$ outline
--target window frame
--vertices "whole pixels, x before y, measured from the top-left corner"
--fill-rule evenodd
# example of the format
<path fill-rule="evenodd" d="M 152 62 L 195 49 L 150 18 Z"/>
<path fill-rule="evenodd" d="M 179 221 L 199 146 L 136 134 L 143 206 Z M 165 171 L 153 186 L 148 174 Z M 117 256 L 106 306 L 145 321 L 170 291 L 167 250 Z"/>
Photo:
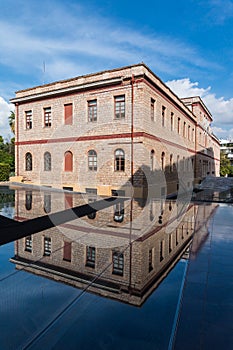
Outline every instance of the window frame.
<path fill-rule="evenodd" d="M 120 95 L 114 96 L 114 119 L 117 120 L 125 119 L 125 106 L 126 108 L 125 99 L 125 94 Z"/>
<path fill-rule="evenodd" d="M 52 108 L 50 107 L 45 107 L 43 108 L 44 114 L 44 127 L 47 128 L 51 127 L 52 125 Z"/>
<path fill-rule="evenodd" d="M 88 105 L 88 122 L 97 122 L 97 99 L 95 99 L 87 101 Z"/>
<path fill-rule="evenodd" d="M 92 149 L 88 151 L 88 170 L 91 171 L 97 171 L 97 152 L 93 149 Z"/>
<path fill-rule="evenodd" d="M 123 149 L 119 148 L 114 151 L 114 168 L 115 172 L 125 172 L 125 153 Z"/>
<path fill-rule="evenodd" d="M 26 129 L 28 130 L 32 129 L 32 110 L 28 110 L 26 111 L 25 112 L 25 117 Z"/>

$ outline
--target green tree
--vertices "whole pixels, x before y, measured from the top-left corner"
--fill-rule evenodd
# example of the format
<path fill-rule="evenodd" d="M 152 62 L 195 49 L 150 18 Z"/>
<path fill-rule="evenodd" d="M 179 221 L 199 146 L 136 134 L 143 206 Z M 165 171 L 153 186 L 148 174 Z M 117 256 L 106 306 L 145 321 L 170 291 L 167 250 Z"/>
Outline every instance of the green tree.
<path fill-rule="evenodd" d="M 10 113 L 10 116 L 8 118 L 9 124 L 14 135 L 15 133 L 15 114 L 12 110 Z"/>
<path fill-rule="evenodd" d="M 230 163 L 230 160 L 228 159 L 226 154 L 222 154 L 221 152 L 220 157 L 220 174 L 221 176 L 225 176 L 232 173 L 232 167 Z"/>

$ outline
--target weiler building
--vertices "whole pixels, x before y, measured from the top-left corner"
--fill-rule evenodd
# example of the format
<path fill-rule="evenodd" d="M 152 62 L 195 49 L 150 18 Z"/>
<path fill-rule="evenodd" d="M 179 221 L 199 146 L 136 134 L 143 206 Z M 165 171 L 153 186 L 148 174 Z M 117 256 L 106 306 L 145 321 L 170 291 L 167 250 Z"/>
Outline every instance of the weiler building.
<path fill-rule="evenodd" d="M 220 148 L 219 141 L 211 131 L 212 116 L 199 96 L 180 99 L 143 63 L 135 65 L 78 77 L 16 92 L 16 97 L 10 101 L 16 105 L 16 175 L 18 180 L 27 183 L 49 186 L 77 191 L 97 193 L 101 195 L 111 195 L 115 191 L 127 195 L 134 193 L 135 197 L 156 196 L 174 194 L 178 191 L 192 190 L 193 186 L 208 175 L 219 176 Z"/>

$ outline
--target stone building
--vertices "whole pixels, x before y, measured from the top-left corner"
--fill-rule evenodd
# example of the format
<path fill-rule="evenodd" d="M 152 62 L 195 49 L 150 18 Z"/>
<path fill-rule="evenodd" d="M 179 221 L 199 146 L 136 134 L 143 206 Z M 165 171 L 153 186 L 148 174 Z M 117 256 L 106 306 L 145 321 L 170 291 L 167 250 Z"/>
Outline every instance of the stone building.
<path fill-rule="evenodd" d="M 194 184 L 209 174 L 219 176 L 219 141 L 211 132 L 210 125 L 212 118 L 210 113 L 199 97 L 180 99 L 143 63 L 135 65 L 78 77 L 16 92 L 16 97 L 10 101 L 16 105 L 16 179 L 24 182 L 84 192 L 90 192 L 108 196 L 115 193 L 129 195 L 136 197 L 159 197 L 183 191 L 192 190 Z"/>

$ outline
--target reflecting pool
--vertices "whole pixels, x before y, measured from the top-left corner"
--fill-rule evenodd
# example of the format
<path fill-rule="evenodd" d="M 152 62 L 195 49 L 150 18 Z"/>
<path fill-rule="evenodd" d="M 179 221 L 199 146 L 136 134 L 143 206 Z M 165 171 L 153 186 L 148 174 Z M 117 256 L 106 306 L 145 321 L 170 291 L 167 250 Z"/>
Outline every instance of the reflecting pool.
<path fill-rule="evenodd" d="M 209 239 L 210 231 L 209 227 L 219 209 L 219 203 L 200 203 L 152 198 L 145 201 L 121 197 L 121 193 L 110 199 L 100 197 L 90 191 L 86 193 L 76 193 L 43 188 L 23 187 L 11 188 L 0 186 L 0 212 L 1 236 L 0 240 L 1 316 L 0 349 L 63 349 L 67 348 L 98 349 L 168 349 L 174 347 L 187 272 L 191 260 L 196 261 Z"/>

